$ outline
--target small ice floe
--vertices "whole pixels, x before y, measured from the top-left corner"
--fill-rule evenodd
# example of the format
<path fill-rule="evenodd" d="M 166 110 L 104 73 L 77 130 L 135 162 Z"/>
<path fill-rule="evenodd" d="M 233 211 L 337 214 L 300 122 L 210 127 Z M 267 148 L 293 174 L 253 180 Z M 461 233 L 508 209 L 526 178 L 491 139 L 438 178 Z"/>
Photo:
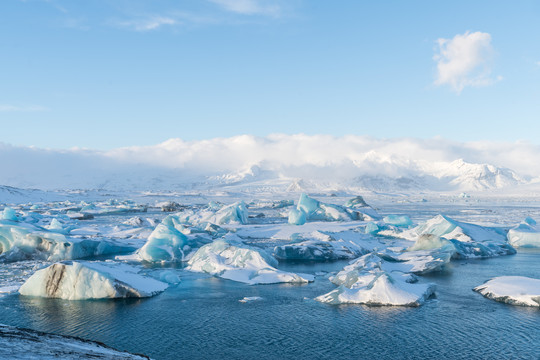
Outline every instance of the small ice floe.
<path fill-rule="evenodd" d="M 487 298 L 512 305 L 540 307 L 540 279 L 536 279 L 522 276 L 500 276 L 492 279 L 479 286 L 475 287 L 473 290 L 478 292 Z"/>
<path fill-rule="evenodd" d="M 244 298 L 239 300 L 239 302 L 244 303 L 256 301 L 259 301 L 263 299 L 263 298 L 258 296 L 254 296 L 252 297 L 244 297 Z"/>

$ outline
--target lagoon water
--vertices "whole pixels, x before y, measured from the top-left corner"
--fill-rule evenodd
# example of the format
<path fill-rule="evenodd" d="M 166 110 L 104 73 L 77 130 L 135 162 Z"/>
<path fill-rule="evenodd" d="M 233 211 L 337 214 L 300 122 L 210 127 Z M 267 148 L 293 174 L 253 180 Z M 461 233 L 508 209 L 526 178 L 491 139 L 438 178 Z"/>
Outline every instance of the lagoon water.
<path fill-rule="evenodd" d="M 420 282 L 432 282 L 437 285 L 436 296 L 418 308 L 390 307 L 371 307 L 359 305 L 333 306 L 316 302 L 312 299 L 335 288 L 324 275 L 318 275 L 314 283 L 303 285 L 265 285 L 253 286 L 182 271 L 182 282 L 153 298 L 137 300 L 71 301 L 22 297 L 16 294 L 0 297 L 0 323 L 100 341 L 121 350 L 145 354 L 155 359 L 306 359 L 329 358 L 354 359 L 407 359 L 424 358 L 459 359 L 506 359 L 511 358 L 540 359 L 540 309 L 512 306 L 487 299 L 471 289 L 495 276 L 516 275 L 540 278 L 540 251 L 520 250 L 516 255 L 480 260 L 453 261 L 445 272 L 420 277 Z M 334 262 L 321 264 L 281 263 L 280 268 L 297 272 L 320 273 L 340 270 L 347 262 Z M 238 300 L 255 295 L 263 299 L 244 303 Z M 520 208 L 519 216 L 528 211 Z"/>

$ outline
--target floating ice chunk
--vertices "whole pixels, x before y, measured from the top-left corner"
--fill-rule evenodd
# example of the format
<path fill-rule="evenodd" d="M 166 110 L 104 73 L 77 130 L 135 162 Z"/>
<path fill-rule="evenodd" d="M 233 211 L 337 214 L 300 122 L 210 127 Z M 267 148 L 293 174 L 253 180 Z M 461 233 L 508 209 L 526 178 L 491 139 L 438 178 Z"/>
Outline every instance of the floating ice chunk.
<path fill-rule="evenodd" d="M 507 237 L 510 244 L 515 247 L 536 248 L 540 247 L 540 227 L 536 226 L 536 222 L 532 218 L 528 217 L 524 222 L 509 230 Z"/>
<path fill-rule="evenodd" d="M 178 230 L 182 228 L 182 224 L 179 223 L 178 218 L 173 215 L 169 215 L 156 227 L 149 237 L 146 243 L 139 249 L 138 253 L 141 259 L 150 262 L 173 261 L 181 261 L 184 259 L 185 251 L 190 250 L 188 238 Z"/>
<path fill-rule="evenodd" d="M 451 251 L 455 252 L 455 248 L 452 242 L 446 239 L 440 238 L 439 236 L 432 234 L 421 234 L 418 238 L 413 246 L 412 246 L 407 249 L 408 251 L 427 250 L 439 249 L 443 248 L 447 248 Z"/>
<path fill-rule="evenodd" d="M 32 259 L 39 259 L 51 261 L 78 259 L 87 257 L 127 252 L 135 250 L 132 246 L 126 245 L 110 240 L 102 240 L 84 239 L 66 236 L 62 234 L 49 231 L 45 229 L 26 223 L 7 223 L 4 221 L 0 221 L 0 260 L 9 261 L 16 261 Z"/>
<path fill-rule="evenodd" d="M 174 215 L 180 223 L 187 225 L 198 225 L 204 223 L 211 223 L 219 225 L 232 224 L 247 224 L 249 220 L 249 216 L 246 204 L 242 201 L 225 206 L 219 203 L 212 202 L 207 205 L 207 207 L 198 211 L 191 210 L 193 209 L 186 210 Z"/>
<path fill-rule="evenodd" d="M 351 259 L 370 252 L 355 242 L 348 240 L 336 239 L 329 235 L 318 231 L 314 231 L 306 238 L 297 238 L 295 243 L 274 247 L 274 253 L 275 257 L 280 260 L 297 260 L 320 261 L 329 261 L 343 259 Z"/>
<path fill-rule="evenodd" d="M 377 305 L 419 306 L 434 293 L 435 286 L 431 284 L 414 284 L 418 279 L 410 272 L 418 264 L 397 260 L 386 255 L 386 261 L 381 254 L 369 253 L 352 262 L 335 276 L 329 279 L 340 287 L 315 299 L 319 301 L 332 304 L 353 303 Z"/>
<path fill-rule="evenodd" d="M 405 232 L 396 235 L 415 241 L 424 234 L 432 234 L 452 242 L 456 250 L 453 258 L 482 258 L 505 255 L 515 254 L 515 249 L 506 241 L 506 235 L 502 229 L 490 227 L 484 227 L 454 220 L 442 215 L 438 215 L 425 223 Z"/>
<path fill-rule="evenodd" d="M 492 279 L 481 285 L 473 289 L 487 298 L 497 301 L 513 305 L 529 306 L 540 307 L 540 279 L 531 278 L 520 276 L 500 276 Z"/>
<path fill-rule="evenodd" d="M 373 235 L 379 232 L 380 228 L 379 227 L 376 223 L 372 222 L 370 222 L 366 225 L 365 229 L 365 233 L 368 234 L 373 234 Z"/>
<path fill-rule="evenodd" d="M 181 280 L 179 276 L 174 272 L 170 270 L 166 270 L 159 273 L 159 280 L 166 283 L 171 284 L 177 284 L 181 282 Z"/>
<path fill-rule="evenodd" d="M 293 283 L 305 283 L 313 280 L 313 276 L 303 274 L 302 276 L 292 273 L 276 270 L 277 260 L 261 249 L 253 248 L 242 243 L 237 237 L 230 236 L 224 239 L 219 239 L 200 248 L 189 261 L 187 269 L 191 271 L 208 273 L 223 278 L 250 284 L 266 284 L 286 282 Z"/>
<path fill-rule="evenodd" d="M 383 221 L 388 224 L 400 227 L 408 227 L 412 225 L 413 224 L 411 220 L 408 216 L 404 215 L 389 215 L 385 217 L 384 216 Z"/>
<path fill-rule="evenodd" d="M 369 207 L 369 206 L 365 201 L 362 196 L 357 196 L 354 198 L 350 199 L 345 203 L 345 207 L 349 207 L 354 208 L 358 207 L 362 208 L 365 207 Z"/>
<path fill-rule="evenodd" d="M 60 298 L 68 300 L 78 300 L 112 298 L 147 297 L 155 295 L 165 290 L 169 285 L 152 278 L 143 276 L 138 274 L 138 268 L 125 264 L 99 263 L 87 262 L 66 261 L 54 264 L 44 269 L 36 271 L 19 289 L 20 295 L 56 298 Z"/>
<path fill-rule="evenodd" d="M 254 296 L 252 297 L 244 297 L 244 298 L 239 300 L 239 302 L 244 303 L 256 301 L 259 301 L 263 299 L 263 298 L 258 296 Z"/>
<path fill-rule="evenodd" d="M 305 223 L 304 216 L 306 220 L 331 221 L 344 221 L 359 220 L 372 219 L 371 217 L 365 216 L 362 212 L 355 209 L 332 204 L 326 204 L 318 201 L 318 200 L 311 198 L 302 192 L 296 209 L 292 209 L 289 213 L 289 224 L 302 225 Z"/>
<path fill-rule="evenodd" d="M 289 211 L 288 222 L 289 224 L 294 225 L 302 225 L 306 223 L 307 217 L 305 212 L 301 209 L 292 209 Z"/>
<path fill-rule="evenodd" d="M 2 214 L 2 219 L 10 221 L 14 221 L 14 222 L 18 221 L 18 218 L 16 213 L 15 210 L 10 207 L 5 207 Z"/>
<path fill-rule="evenodd" d="M 322 302 L 332 304 L 344 304 L 348 303 L 372 305 L 413 306 L 421 306 L 434 292 L 434 284 L 413 284 L 403 281 L 384 272 L 379 272 L 381 273 L 364 275 L 355 283 L 349 288 L 342 285 L 336 289 L 324 295 L 317 297 L 316 300 Z"/>

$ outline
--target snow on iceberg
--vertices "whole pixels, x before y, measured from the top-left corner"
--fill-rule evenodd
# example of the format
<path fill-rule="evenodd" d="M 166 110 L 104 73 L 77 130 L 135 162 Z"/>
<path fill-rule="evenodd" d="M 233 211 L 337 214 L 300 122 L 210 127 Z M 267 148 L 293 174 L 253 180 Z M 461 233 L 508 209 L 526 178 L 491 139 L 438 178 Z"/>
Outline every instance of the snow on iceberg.
<path fill-rule="evenodd" d="M 241 201 L 229 205 L 225 205 L 214 202 L 209 203 L 206 207 L 198 211 L 192 209 L 186 210 L 175 215 L 180 223 L 187 225 L 196 225 L 210 223 L 218 225 L 233 224 L 247 224 L 249 220 L 248 211 L 245 202 Z"/>
<path fill-rule="evenodd" d="M 202 246 L 193 256 L 189 261 L 187 270 L 198 272 L 203 272 L 223 278 L 245 283 L 252 285 L 254 284 L 291 283 L 305 283 L 313 281 L 313 276 L 304 274 L 300 275 L 283 271 L 276 269 L 277 264 L 277 260 L 261 249 L 253 248 L 242 243 L 238 237 L 234 236 L 228 236 L 228 237 L 216 240 L 209 244 Z"/>
<path fill-rule="evenodd" d="M 323 203 L 306 195 L 304 192 L 300 196 L 298 203 L 297 208 L 290 211 L 288 220 L 289 224 L 298 225 L 303 225 L 307 220 L 322 221 L 340 221 L 363 220 L 373 220 L 373 217 L 367 214 L 358 207 L 353 208 L 330 204 Z"/>
<path fill-rule="evenodd" d="M 540 227 L 536 225 L 535 221 L 529 217 L 525 221 L 513 228 L 509 230 L 507 237 L 510 244 L 515 247 L 534 248 L 540 248 Z"/>
<path fill-rule="evenodd" d="M 17 261 L 31 259 L 38 259 L 52 261 L 78 259 L 87 257 L 134 251 L 133 247 L 110 240 L 103 240 L 85 239 L 68 236 L 36 225 L 25 223 L 16 223 L 6 220 L 0 220 L 0 261 Z"/>
<path fill-rule="evenodd" d="M 540 279 L 531 278 L 520 276 L 500 276 L 492 279 L 479 286 L 475 287 L 473 290 L 478 292 L 487 298 L 497 301 L 513 305 L 540 307 Z"/>
<path fill-rule="evenodd" d="M 143 276 L 138 274 L 138 268 L 125 264 L 120 264 L 89 262 L 65 261 L 56 263 L 44 269 L 36 271 L 19 289 L 20 295 L 78 300 L 112 298 L 149 297 L 155 295 L 165 290 L 168 286 L 167 284 L 152 278 Z"/>
<path fill-rule="evenodd" d="M 340 287 L 315 299 L 318 301 L 331 304 L 341 304 L 350 303 L 372 305 L 420 306 L 434 293 L 435 286 L 431 284 L 417 284 L 415 276 L 407 272 L 407 266 L 399 262 L 388 262 L 377 254 L 371 253 L 361 257 L 347 266 L 335 276 L 329 280 Z"/>
<path fill-rule="evenodd" d="M 506 235 L 502 229 L 490 227 L 485 227 L 454 220 L 442 215 L 438 215 L 425 223 L 405 232 L 396 235 L 416 242 L 422 235 L 429 234 L 448 240 L 455 246 L 457 252 L 452 256 L 457 259 L 478 258 L 482 258 L 505 255 L 516 254 L 515 249 L 506 241 Z"/>
<path fill-rule="evenodd" d="M 352 259 L 370 252 L 355 242 L 350 240 L 336 239 L 329 235 L 319 231 L 314 231 L 306 237 L 300 236 L 293 236 L 294 243 L 274 247 L 274 256 L 280 260 L 297 260 L 320 261 L 328 261 L 344 259 Z"/>

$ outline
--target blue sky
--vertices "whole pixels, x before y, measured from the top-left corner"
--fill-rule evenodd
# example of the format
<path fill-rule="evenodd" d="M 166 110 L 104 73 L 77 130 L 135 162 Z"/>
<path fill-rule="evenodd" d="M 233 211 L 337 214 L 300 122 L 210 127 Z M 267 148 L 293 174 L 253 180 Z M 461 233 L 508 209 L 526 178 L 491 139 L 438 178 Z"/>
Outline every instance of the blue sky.
<path fill-rule="evenodd" d="M 431 138 L 437 136 L 459 141 L 487 140 L 540 142 L 540 2 L 531 1 L 439 1 L 207 0 L 160 0 L 152 1 L 130 0 L 1 0 L 0 13 L 0 142 L 17 145 L 57 148 L 81 147 L 107 149 L 123 146 L 156 144 L 170 138 L 193 140 L 248 134 L 294 133 L 344 135 L 366 135 L 382 138 L 405 137 Z"/>

